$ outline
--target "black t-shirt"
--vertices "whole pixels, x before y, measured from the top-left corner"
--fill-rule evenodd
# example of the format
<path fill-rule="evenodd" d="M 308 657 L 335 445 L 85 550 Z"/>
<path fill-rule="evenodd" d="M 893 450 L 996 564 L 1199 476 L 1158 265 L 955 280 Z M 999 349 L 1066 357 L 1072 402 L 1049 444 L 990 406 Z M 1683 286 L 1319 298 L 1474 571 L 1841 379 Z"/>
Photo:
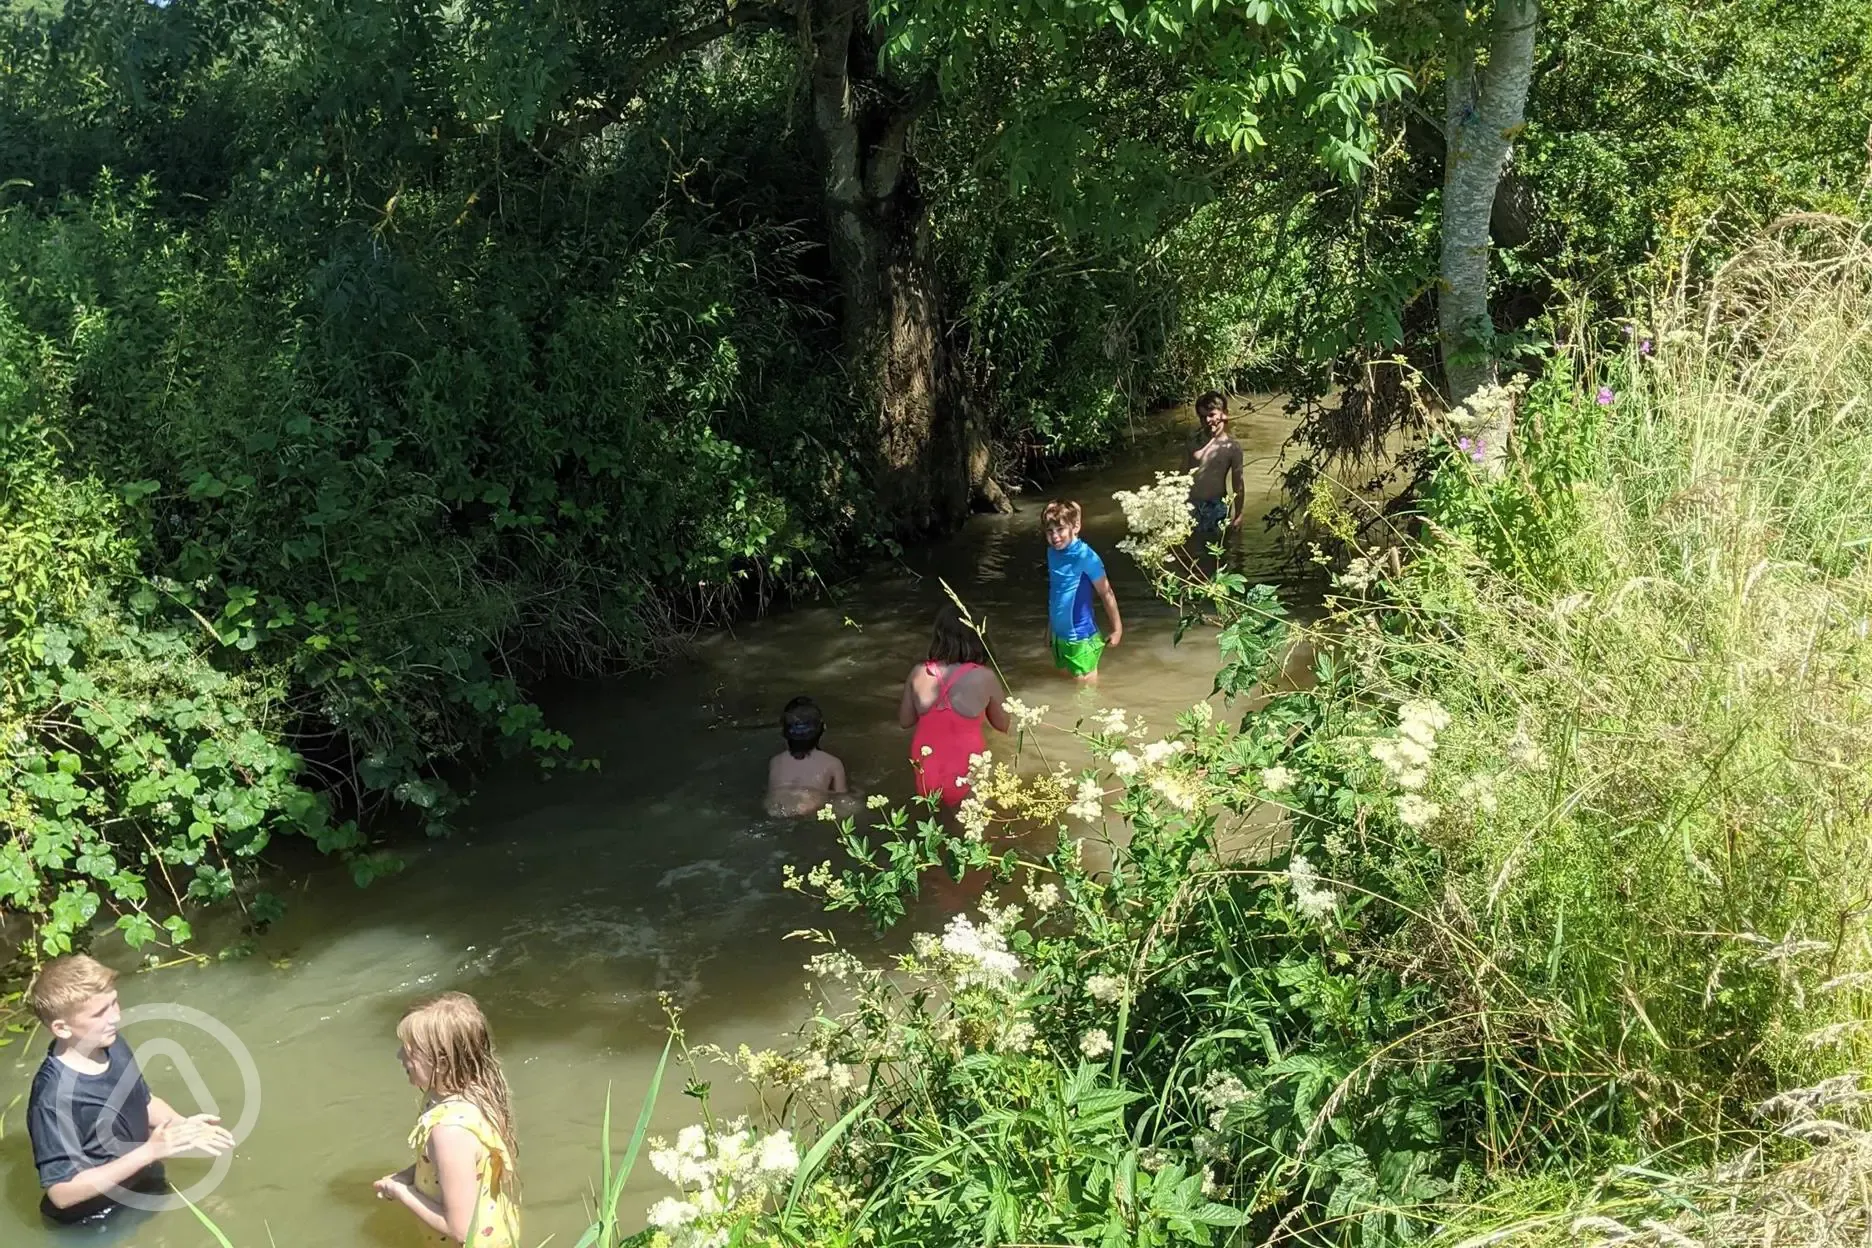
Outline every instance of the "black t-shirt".
<path fill-rule="evenodd" d="M 28 1108 L 28 1128 L 41 1187 L 47 1188 L 127 1154 L 151 1137 L 149 1110 L 151 1094 L 128 1043 L 121 1038 L 103 1053 L 109 1067 L 97 1075 L 82 1074 L 57 1059 L 50 1048 L 32 1082 Z M 152 1166 L 128 1186 L 144 1187 L 151 1178 L 160 1178 L 160 1166 Z"/>

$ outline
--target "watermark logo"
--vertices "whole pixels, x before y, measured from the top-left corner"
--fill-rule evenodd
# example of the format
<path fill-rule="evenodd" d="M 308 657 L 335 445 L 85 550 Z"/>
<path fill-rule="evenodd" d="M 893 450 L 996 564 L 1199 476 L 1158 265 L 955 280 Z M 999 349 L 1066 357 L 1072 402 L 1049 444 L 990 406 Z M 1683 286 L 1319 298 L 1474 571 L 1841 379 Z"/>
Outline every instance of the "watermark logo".
<path fill-rule="evenodd" d="M 156 1058 L 166 1059 L 187 1092 L 170 1103 L 185 1116 L 202 1113 L 218 1116 L 238 1147 L 251 1133 L 261 1109 L 261 1079 L 251 1052 L 231 1028 L 204 1011 L 175 1003 L 145 1003 L 123 1010 L 118 1025 L 118 1045 L 129 1044 L 135 1063 L 113 1063 L 100 1099 L 97 1084 L 69 1077 L 59 1080 L 54 1111 L 59 1130 L 74 1152 L 93 1140 L 109 1156 L 122 1156 L 143 1141 L 122 1138 L 122 1110 L 136 1092 L 139 1079 Z M 184 1189 L 144 1189 L 117 1184 L 104 1188 L 104 1196 L 126 1207 L 154 1211 L 180 1209 L 185 1202 L 198 1203 L 217 1188 L 232 1166 L 233 1147 L 213 1157 L 207 1173 Z M 218 1104 L 201 1069 L 225 1069 L 230 1062 L 241 1078 L 241 1099 L 237 1107 Z M 177 1035 L 178 1028 L 133 1044 L 126 1035 L 131 1027 L 150 1023 L 178 1024 L 198 1035 Z M 204 1155 L 191 1149 L 175 1156 L 185 1159 Z M 231 1122 L 229 1112 L 238 1109 Z"/>

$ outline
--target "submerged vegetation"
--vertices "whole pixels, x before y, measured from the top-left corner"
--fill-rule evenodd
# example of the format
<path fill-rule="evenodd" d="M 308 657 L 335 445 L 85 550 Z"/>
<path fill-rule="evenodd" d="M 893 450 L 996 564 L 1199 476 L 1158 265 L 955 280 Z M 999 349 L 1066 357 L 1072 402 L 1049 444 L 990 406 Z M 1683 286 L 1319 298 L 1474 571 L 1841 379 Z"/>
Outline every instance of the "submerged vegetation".
<path fill-rule="evenodd" d="M 1222 625 L 1224 690 L 1267 682 L 1286 646 L 1316 646 L 1315 682 L 1218 713 L 1201 703 L 1173 724 L 1144 725 L 1118 708 L 1072 723 L 1042 706 L 1010 705 L 1024 744 L 1064 731 L 1091 747 L 1093 768 L 1041 770 L 982 755 L 957 829 L 897 809 L 844 832 L 851 864 L 825 864 L 790 884 L 891 923 L 928 873 L 984 871 L 994 882 L 980 903 L 884 966 L 815 935 L 808 968 L 825 1001 L 791 1052 L 690 1053 L 691 1063 L 726 1062 L 759 1091 L 764 1121 L 702 1122 L 647 1155 L 674 1190 L 649 1213 L 655 1244 L 1015 1244 L 1639 1242 L 1658 1245 L 1826 1242 L 1865 1224 L 1862 1070 L 1872 977 L 1865 885 L 1872 871 L 1867 534 L 1872 534 L 1872 244 L 1850 223 L 1817 219 L 1787 224 L 1727 263 L 1704 295 L 1668 297 L 1605 354 L 1561 359 L 1520 398 L 1519 435 L 1498 472 L 1458 446 L 1476 417 L 1461 408 L 1441 418 L 1433 484 L 1388 544 L 1339 564 L 1324 618 L 1302 627 L 1231 573 L 1208 579 L 1176 554 L 1190 527 L 1175 478 L 1126 499 L 1135 549 L 1188 611 Z M 1058 848 L 1035 855 L 1002 829 L 1059 828 Z"/>

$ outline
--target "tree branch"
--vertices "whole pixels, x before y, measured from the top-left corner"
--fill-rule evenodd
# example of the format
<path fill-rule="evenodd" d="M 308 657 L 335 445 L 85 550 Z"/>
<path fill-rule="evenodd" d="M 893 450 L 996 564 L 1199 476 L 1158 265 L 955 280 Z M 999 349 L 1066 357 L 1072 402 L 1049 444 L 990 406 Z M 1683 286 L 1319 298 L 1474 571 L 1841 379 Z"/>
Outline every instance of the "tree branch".
<path fill-rule="evenodd" d="M 606 100 L 565 123 L 553 127 L 539 146 L 551 150 L 596 134 L 621 120 L 627 107 L 638 98 L 649 77 L 696 51 L 738 31 L 782 28 L 797 21 L 794 10 L 780 5 L 743 4 L 726 6 L 720 18 L 671 36 L 636 61 L 627 71 Z"/>

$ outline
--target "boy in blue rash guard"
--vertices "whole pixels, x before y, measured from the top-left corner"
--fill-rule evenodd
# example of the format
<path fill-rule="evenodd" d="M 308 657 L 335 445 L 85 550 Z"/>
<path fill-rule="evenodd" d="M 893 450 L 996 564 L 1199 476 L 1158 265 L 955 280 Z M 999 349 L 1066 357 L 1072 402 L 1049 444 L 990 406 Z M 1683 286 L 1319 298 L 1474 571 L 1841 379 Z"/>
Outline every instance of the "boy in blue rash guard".
<path fill-rule="evenodd" d="M 1049 502 L 1043 512 L 1049 576 L 1048 642 L 1056 666 L 1083 683 L 1096 682 L 1098 662 L 1105 645 L 1119 646 L 1124 631 L 1115 596 L 1099 555 L 1079 537 L 1082 523 L 1081 505 L 1068 499 Z M 1094 595 L 1101 601 L 1110 629 L 1109 638 L 1101 639 L 1091 605 Z"/>

